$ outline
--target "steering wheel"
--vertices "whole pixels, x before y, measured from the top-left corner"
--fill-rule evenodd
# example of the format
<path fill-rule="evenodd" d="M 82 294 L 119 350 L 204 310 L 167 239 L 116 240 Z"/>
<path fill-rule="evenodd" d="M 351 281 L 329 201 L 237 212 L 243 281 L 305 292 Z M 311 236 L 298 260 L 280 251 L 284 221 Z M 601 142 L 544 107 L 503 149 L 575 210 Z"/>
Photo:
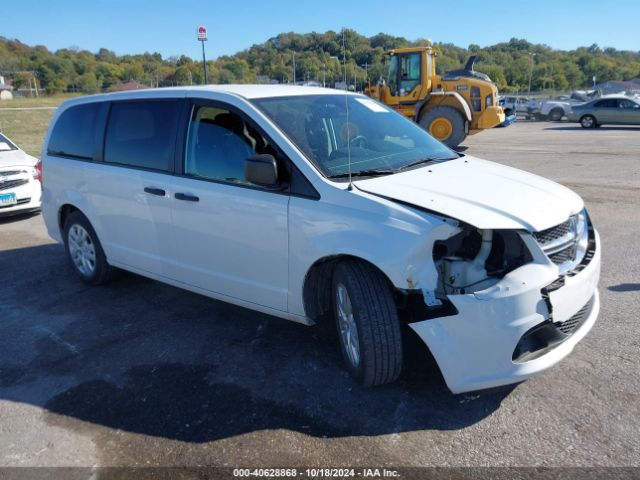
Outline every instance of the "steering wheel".
<path fill-rule="evenodd" d="M 350 141 L 350 145 L 354 147 L 362 148 L 366 148 L 368 144 L 366 137 L 362 135 L 357 135 L 357 136 L 351 139 Z"/>

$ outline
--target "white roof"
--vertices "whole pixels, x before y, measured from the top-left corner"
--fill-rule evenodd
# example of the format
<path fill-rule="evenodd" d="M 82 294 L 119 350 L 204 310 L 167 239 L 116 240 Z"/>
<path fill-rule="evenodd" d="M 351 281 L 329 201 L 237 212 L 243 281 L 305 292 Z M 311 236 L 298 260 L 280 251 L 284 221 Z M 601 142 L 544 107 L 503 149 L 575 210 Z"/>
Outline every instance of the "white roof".
<path fill-rule="evenodd" d="M 134 99 L 165 98 L 184 97 L 190 92 L 214 92 L 242 97 L 246 99 L 311 95 L 353 95 L 353 93 L 341 90 L 319 87 L 283 85 L 252 85 L 246 84 L 240 85 L 227 85 L 188 86 L 130 90 L 118 92 L 77 97 L 63 102 L 62 106 L 67 107 L 79 104 L 98 101 Z"/>
<path fill-rule="evenodd" d="M 274 97 L 309 95 L 338 94 L 343 94 L 348 93 L 343 90 L 309 86 L 299 86 L 283 84 L 257 85 L 251 84 L 230 84 L 226 85 L 214 85 L 181 87 L 175 87 L 193 91 L 210 91 L 230 93 L 238 95 L 248 99 Z"/>

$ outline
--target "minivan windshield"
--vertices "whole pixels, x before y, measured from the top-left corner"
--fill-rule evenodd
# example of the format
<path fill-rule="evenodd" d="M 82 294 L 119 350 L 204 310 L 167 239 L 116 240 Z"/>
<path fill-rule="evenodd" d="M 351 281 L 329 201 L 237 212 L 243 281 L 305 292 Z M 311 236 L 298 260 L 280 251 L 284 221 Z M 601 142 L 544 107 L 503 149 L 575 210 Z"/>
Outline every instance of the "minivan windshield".
<path fill-rule="evenodd" d="M 347 178 L 349 170 L 349 156 L 352 176 L 371 176 L 388 174 L 430 163 L 446 161 L 460 156 L 430 135 L 416 124 L 376 101 L 360 95 L 338 94 L 312 95 L 262 98 L 252 100 L 289 138 L 317 167 L 328 178 Z"/>

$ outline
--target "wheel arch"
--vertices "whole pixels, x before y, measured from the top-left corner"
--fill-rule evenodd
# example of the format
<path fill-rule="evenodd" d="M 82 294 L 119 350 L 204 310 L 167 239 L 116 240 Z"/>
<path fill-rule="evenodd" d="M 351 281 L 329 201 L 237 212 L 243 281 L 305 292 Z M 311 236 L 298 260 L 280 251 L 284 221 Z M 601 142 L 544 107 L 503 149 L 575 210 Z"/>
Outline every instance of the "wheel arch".
<path fill-rule="evenodd" d="M 437 92 L 432 92 L 422 101 L 417 104 L 414 121 L 419 122 L 420 119 L 428 106 L 449 106 L 454 108 L 460 112 L 464 120 L 471 123 L 472 117 L 471 109 L 468 104 L 460 94 L 456 92 L 446 91 L 439 91 Z"/>
<path fill-rule="evenodd" d="M 75 205 L 70 203 L 64 203 L 58 210 L 58 225 L 61 236 L 64 234 L 64 225 L 66 220 L 71 213 L 78 211 L 86 217 L 86 214 L 79 208 Z"/>
<path fill-rule="evenodd" d="M 350 254 L 336 254 L 326 256 L 317 260 L 309 267 L 304 278 L 303 289 L 303 304 L 306 316 L 311 319 L 315 320 L 331 313 L 332 309 L 332 285 L 333 275 L 336 267 L 339 263 L 347 261 L 355 261 L 364 263 L 370 266 L 382 274 L 395 297 L 397 289 L 387 274 L 372 262 L 364 258 Z"/>

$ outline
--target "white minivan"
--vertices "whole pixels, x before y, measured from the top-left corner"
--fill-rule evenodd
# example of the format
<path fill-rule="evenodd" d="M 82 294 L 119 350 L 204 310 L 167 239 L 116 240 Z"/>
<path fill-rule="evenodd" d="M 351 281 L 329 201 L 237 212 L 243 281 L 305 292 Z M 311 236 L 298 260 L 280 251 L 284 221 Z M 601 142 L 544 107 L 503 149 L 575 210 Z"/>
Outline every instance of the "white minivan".
<path fill-rule="evenodd" d="M 365 386 L 395 381 L 402 369 L 402 336 L 411 328 L 429 347 L 451 391 L 456 393 L 515 383 L 546 369 L 563 359 L 594 325 L 599 309 L 597 285 L 600 267 L 599 239 L 579 196 L 564 187 L 531 174 L 452 151 L 398 113 L 362 95 L 321 88 L 286 86 L 228 85 L 147 90 L 85 97 L 64 102 L 54 115 L 43 148 L 43 213 L 50 236 L 64 243 L 72 266 L 83 281 L 94 285 L 108 281 L 117 267 L 210 297 L 308 325 L 333 318 L 348 371 Z"/>

